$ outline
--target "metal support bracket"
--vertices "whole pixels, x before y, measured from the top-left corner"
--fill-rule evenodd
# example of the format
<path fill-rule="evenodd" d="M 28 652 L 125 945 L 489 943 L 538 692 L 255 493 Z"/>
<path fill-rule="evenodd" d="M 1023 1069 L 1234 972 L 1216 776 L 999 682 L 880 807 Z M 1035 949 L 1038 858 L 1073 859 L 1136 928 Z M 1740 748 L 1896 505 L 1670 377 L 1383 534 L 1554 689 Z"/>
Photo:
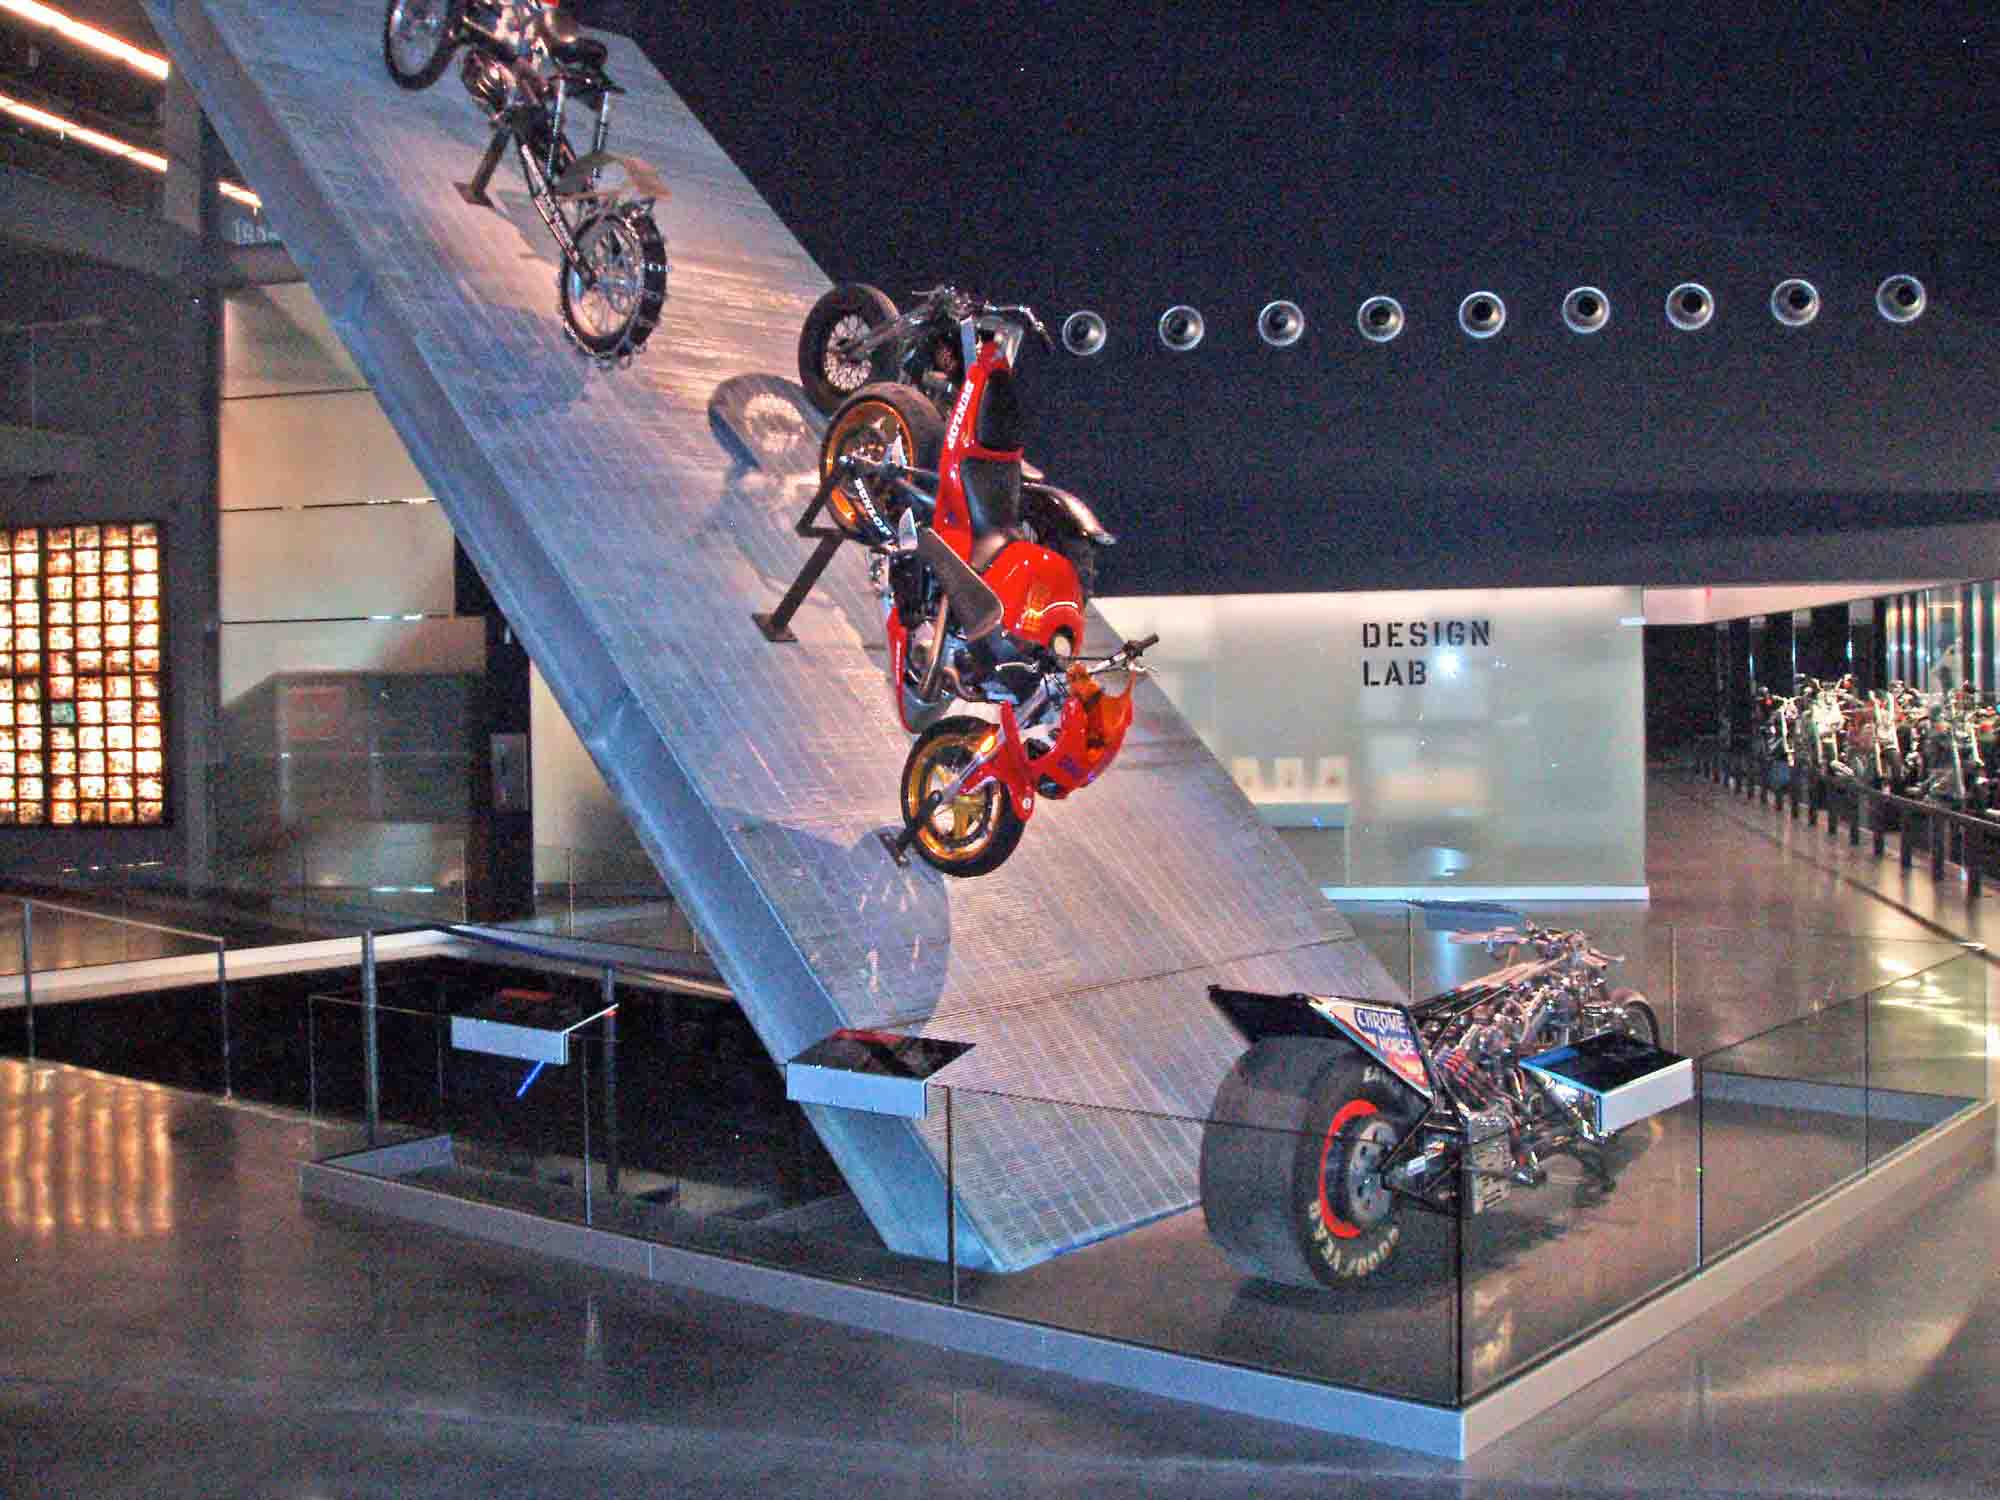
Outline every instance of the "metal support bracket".
<path fill-rule="evenodd" d="M 497 128 L 470 182 L 454 185 L 464 201 L 475 206 L 490 208 L 494 206 L 486 191 L 491 179 L 513 138 L 512 126 L 503 124 Z"/>
<path fill-rule="evenodd" d="M 844 458 L 823 480 L 793 527 L 795 535 L 818 540 L 818 545 L 773 611 L 752 613 L 752 618 L 766 639 L 773 643 L 793 643 L 798 639 L 790 628 L 790 622 L 823 573 L 843 541 L 850 540 L 848 533 L 838 528 L 815 524 L 827 504 L 833 488 L 846 473 Z"/>

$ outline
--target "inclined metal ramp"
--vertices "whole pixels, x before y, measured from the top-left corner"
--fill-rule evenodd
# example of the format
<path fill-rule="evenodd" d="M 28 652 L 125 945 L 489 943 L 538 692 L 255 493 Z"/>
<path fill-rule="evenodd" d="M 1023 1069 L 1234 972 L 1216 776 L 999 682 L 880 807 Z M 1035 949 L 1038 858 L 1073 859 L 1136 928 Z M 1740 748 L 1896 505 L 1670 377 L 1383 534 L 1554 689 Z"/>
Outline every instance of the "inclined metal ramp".
<path fill-rule="evenodd" d="M 794 621 L 798 644 L 768 644 L 750 616 L 771 608 L 811 550 L 790 529 L 810 492 L 818 423 L 791 379 L 799 325 L 828 281 L 633 44 L 611 37 L 611 73 L 631 91 L 615 105 L 612 148 L 652 163 L 672 189 L 657 211 L 673 262 L 663 323 L 630 369 L 603 372 L 566 347 L 555 310 L 555 254 L 510 165 L 493 182 L 498 213 L 460 200 L 488 133 L 454 75 L 418 95 L 395 88 L 380 61 L 381 4 L 347 0 L 146 0 L 160 33 L 428 479 L 462 541 L 714 955 L 771 1056 L 783 1062 L 841 1026 L 902 1030 L 975 1044 L 937 1081 L 993 1094 L 954 1096 L 959 1253 L 965 1264 L 1015 1270 L 1193 1203 L 1200 1119 L 1241 1044 L 1205 1000 L 1206 984 L 1384 997 L 1397 992 L 1154 685 L 1142 683 L 1137 725 L 1113 774 L 1069 802 L 1044 807 L 1012 860 L 992 877 L 960 882 L 889 861 L 875 833 L 893 821 L 906 744 L 882 684 L 879 623 L 859 551 L 839 557 Z M 944 1256 L 944 1123 L 811 1106 L 812 1120 L 885 1242 L 909 1254 Z M 1093 618 L 1092 646 L 1113 639 Z"/>

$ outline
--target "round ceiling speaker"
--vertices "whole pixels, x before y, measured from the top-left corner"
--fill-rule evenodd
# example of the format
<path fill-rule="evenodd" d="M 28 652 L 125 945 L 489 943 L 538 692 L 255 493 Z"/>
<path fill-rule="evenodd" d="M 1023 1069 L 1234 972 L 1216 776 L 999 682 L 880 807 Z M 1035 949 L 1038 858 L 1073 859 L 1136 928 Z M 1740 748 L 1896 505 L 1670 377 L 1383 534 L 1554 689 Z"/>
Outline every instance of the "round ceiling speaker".
<path fill-rule="evenodd" d="M 1199 311 L 1188 305 L 1174 305 L 1160 317 L 1158 328 L 1159 336 L 1165 347 L 1174 352 L 1189 352 L 1200 344 L 1205 334 L 1205 322 Z"/>
<path fill-rule="evenodd" d="M 1395 298 L 1385 295 L 1376 295 L 1368 298 L 1360 305 L 1357 315 L 1357 324 L 1362 335 L 1372 342 L 1387 343 L 1402 333 L 1405 323 L 1404 309 Z"/>
<path fill-rule="evenodd" d="M 1774 287 L 1770 300 L 1771 313 L 1777 321 L 1786 327 L 1803 327 L 1815 319 L 1820 309 L 1820 297 L 1815 287 L 1804 278 L 1788 278 Z"/>
<path fill-rule="evenodd" d="M 1597 287 L 1585 285 L 1571 290 L 1564 299 L 1561 309 L 1562 320 L 1569 330 L 1578 334 L 1590 334 L 1603 330 L 1610 318 L 1611 310 L 1609 298 Z"/>
<path fill-rule="evenodd" d="M 1461 329 L 1473 339 L 1489 339 L 1503 328 L 1506 318 L 1505 304 L 1498 294 L 1488 291 L 1476 291 L 1466 296 L 1459 306 L 1458 319 Z"/>
<path fill-rule="evenodd" d="M 1922 315 L 1927 305 L 1927 290 L 1916 277 L 1905 274 L 1890 275 L 1879 286 L 1876 293 L 1876 305 L 1882 317 L 1891 322 L 1901 324 L 1912 322 Z"/>
<path fill-rule="evenodd" d="M 1105 347 L 1108 339 L 1107 325 L 1101 315 L 1092 310 L 1080 310 L 1068 315 L 1061 328 L 1061 342 L 1066 350 L 1076 356 L 1087 357 L 1097 354 Z"/>
<path fill-rule="evenodd" d="M 1678 330 L 1692 332 L 1705 327 L 1712 319 L 1715 309 L 1715 301 L 1708 289 L 1700 283 L 1689 281 L 1675 286 L 1668 294 L 1665 305 L 1665 315 L 1670 324 Z"/>
<path fill-rule="evenodd" d="M 1258 336 L 1268 345 L 1278 348 L 1288 347 L 1298 342 L 1305 330 L 1306 320 L 1302 310 L 1295 302 L 1283 300 L 1269 302 L 1260 312 L 1257 321 Z"/>

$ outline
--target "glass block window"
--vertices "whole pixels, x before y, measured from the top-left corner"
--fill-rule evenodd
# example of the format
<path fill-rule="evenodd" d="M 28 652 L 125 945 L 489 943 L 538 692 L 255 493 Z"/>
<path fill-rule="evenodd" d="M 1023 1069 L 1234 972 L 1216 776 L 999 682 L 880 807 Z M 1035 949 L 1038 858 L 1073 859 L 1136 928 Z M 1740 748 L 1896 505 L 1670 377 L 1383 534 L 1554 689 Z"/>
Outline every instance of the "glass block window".
<path fill-rule="evenodd" d="M 157 523 L 139 523 L 0 529 L 0 825 L 157 825 L 166 821 L 166 789 L 160 536 Z"/>

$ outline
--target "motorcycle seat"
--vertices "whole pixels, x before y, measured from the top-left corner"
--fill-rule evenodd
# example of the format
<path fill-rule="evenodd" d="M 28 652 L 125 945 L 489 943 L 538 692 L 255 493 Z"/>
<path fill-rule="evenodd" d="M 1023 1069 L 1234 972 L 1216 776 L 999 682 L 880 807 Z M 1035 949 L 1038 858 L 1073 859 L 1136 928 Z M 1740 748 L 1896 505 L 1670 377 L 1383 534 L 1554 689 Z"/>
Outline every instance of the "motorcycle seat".
<path fill-rule="evenodd" d="M 1008 546 L 1016 541 L 1027 540 L 1025 532 L 1019 528 L 999 528 L 974 537 L 968 561 L 975 571 L 983 574 Z"/>
<path fill-rule="evenodd" d="M 608 47 L 601 41 L 583 36 L 574 19 L 565 8 L 544 7 L 537 15 L 534 23 L 555 62 L 562 67 L 590 71 L 602 70 L 608 56 Z"/>

